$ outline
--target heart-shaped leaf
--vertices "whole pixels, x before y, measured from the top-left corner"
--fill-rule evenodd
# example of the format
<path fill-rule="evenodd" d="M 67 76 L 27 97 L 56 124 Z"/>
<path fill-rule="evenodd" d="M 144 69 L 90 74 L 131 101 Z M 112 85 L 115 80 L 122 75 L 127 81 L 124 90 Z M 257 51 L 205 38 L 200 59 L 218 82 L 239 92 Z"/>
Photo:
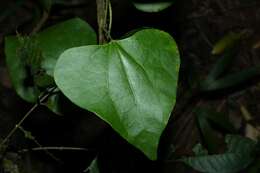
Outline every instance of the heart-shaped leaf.
<path fill-rule="evenodd" d="M 63 93 L 73 102 L 77 105 L 83 108 L 93 112 L 109 124 L 123 137 L 129 142 L 145 153 L 149 158 L 153 160 L 157 158 L 157 148 L 161 134 L 167 123 L 176 99 L 176 91 L 180 62 L 178 50 L 175 42 L 169 34 L 155 29 L 146 29 L 135 33 L 132 37 L 117 41 L 113 41 L 104 45 L 96 45 L 73 48 L 66 51 L 61 55 L 56 65 L 54 75 L 56 83 Z"/>
<path fill-rule="evenodd" d="M 20 37 L 12 36 L 6 37 L 5 42 L 5 47 L 6 61 L 12 83 L 17 93 L 25 100 L 29 102 L 35 102 L 39 94 L 39 90 L 37 89 L 36 82 L 41 84 L 46 82 L 46 78 L 53 76 L 53 71 L 56 61 L 61 53 L 65 50 L 69 48 L 86 45 L 92 44 L 96 44 L 96 35 L 93 29 L 84 21 L 78 18 L 74 18 L 50 27 L 32 37 L 18 38 Z M 31 81 L 34 76 L 29 71 L 30 67 L 37 65 L 37 70 L 42 69 L 48 76 L 35 78 L 36 81 Z M 29 61 L 35 63 L 24 63 Z M 33 60 L 28 60 L 29 57 Z M 36 55 L 40 55 L 33 58 Z"/>

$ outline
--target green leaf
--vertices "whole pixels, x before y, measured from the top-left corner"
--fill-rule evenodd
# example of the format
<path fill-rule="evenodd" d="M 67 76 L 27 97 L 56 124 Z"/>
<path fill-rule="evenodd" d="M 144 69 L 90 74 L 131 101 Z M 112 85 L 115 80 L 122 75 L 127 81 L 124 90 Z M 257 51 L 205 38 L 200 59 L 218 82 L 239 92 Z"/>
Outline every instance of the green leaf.
<path fill-rule="evenodd" d="M 227 34 L 218 41 L 214 46 L 212 50 L 212 54 L 215 55 L 223 53 L 224 51 L 233 47 L 241 38 L 244 33 L 244 32 L 237 33 L 231 32 Z"/>
<path fill-rule="evenodd" d="M 34 77 L 32 71 L 38 70 L 42 70 L 46 74 L 52 77 L 54 67 L 59 56 L 63 51 L 69 48 L 92 44 L 96 44 L 96 37 L 95 33 L 91 27 L 84 21 L 78 18 L 76 18 L 58 24 L 50 27 L 28 39 L 23 38 L 26 41 L 21 41 L 21 37 L 10 36 L 5 38 L 5 47 L 6 61 L 9 72 L 13 86 L 16 91 L 20 97 L 29 102 L 35 102 L 39 94 L 39 91 L 37 87 L 37 84 L 44 85 L 48 84 L 48 81 L 52 82 L 47 76 L 43 77 L 38 76 L 35 80 L 37 80 L 35 84 Z M 25 59 L 29 57 L 36 54 L 40 54 L 38 63 L 31 63 L 38 59 L 35 58 Z"/>
<path fill-rule="evenodd" d="M 215 64 L 212 68 L 208 75 L 206 79 L 200 83 L 200 89 L 203 91 L 211 91 L 224 89 L 232 87 L 234 87 L 251 79 L 255 77 L 260 75 L 260 67 L 258 66 L 250 67 L 246 69 L 242 69 L 241 71 L 237 72 L 231 74 L 223 75 L 225 71 L 229 68 L 234 60 L 235 56 L 234 56 L 237 51 L 237 47 L 233 47 L 233 48 L 225 52 L 225 53 Z"/>
<path fill-rule="evenodd" d="M 208 155 L 208 152 L 200 143 L 198 144 L 193 148 L 193 152 L 194 152 L 196 156 L 203 156 Z"/>
<path fill-rule="evenodd" d="M 197 116 L 198 116 L 202 117 L 206 119 L 210 122 L 213 123 L 224 130 L 229 131 L 227 132 L 233 133 L 235 132 L 235 128 L 231 122 L 228 115 L 225 114 L 220 112 L 216 112 L 215 110 L 207 108 L 197 108 L 196 111 Z"/>
<path fill-rule="evenodd" d="M 205 143 L 210 152 L 216 152 L 219 147 L 220 143 L 220 141 L 217 133 L 211 126 L 208 121 L 206 117 L 202 115 L 201 114 L 198 110 L 196 113 L 197 117 L 197 121 L 198 123 L 199 129 L 201 133 L 203 140 Z"/>
<path fill-rule="evenodd" d="M 6 61 L 9 72 L 10 77 L 14 88 L 19 96 L 23 98 L 23 99 L 27 101 L 32 102 L 36 101 L 38 96 L 40 92 L 39 91 L 35 86 L 27 84 L 28 78 L 32 78 L 29 74 L 28 70 L 25 64 L 23 59 L 20 58 L 22 57 L 17 57 L 18 52 L 20 45 L 19 39 L 13 36 L 10 36 L 5 39 L 5 47 Z"/>
<path fill-rule="evenodd" d="M 100 171 L 98 165 L 98 157 L 95 157 L 88 168 L 83 172 L 94 173 L 100 173 Z"/>
<path fill-rule="evenodd" d="M 210 71 L 208 75 L 206 80 L 213 80 L 219 78 L 228 68 L 229 70 L 229 68 L 234 60 L 235 56 L 237 52 L 237 49 L 235 48 L 232 49 L 227 51 L 222 55 L 224 56 L 219 57 L 219 58 Z"/>
<path fill-rule="evenodd" d="M 235 135 L 227 135 L 225 140 L 227 144 L 228 148 L 227 152 L 223 154 L 207 155 L 183 158 L 182 161 L 196 170 L 201 172 L 212 173 L 235 173 L 241 171 L 241 170 L 246 168 L 254 159 L 255 158 L 254 154 L 253 154 L 256 148 L 256 142 L 251 140 L 250 139 Z"/>
<path fill-rule="evenodd" d="M 22 126 L 17 127 L 23 132 L 25 138 L 26 138 L 30 140 L 35 140 L 35 138 L 30 131 L 25 130 Z"/>
<path fill-rule="evenodd" d="M 169 7 L 174 3 L 172 2 L 157 2 L 143 3 L 133 2 L 133 3 L 136 8 L 137 9 L 144 12 L 148 12 L 152 13 L 155 12 L 159 12 Z"/>
<path fill-rule="evenodd" d="M 208 149 L 211 153 L 218 151 L 220 143 L 219 137 L 216 131 L 212 126 L 212 124 L 216 125 L 217 126 L 223 130 L 233 133 L 235 132 L 235 128 L 231 122 L 230 121 L 228 115 L 225 114 L 220 112 L 217 112 L 211 109 L 205 108 L 197 108 L 195 111 L 196 116 L 199 128 L 204 141 Z"/>
<path fill-rule="evenodd" d="M 53 94 L 48 98 L 46 105 L 46 106 L 56 114 L 59 115 L 63 115 L 62 109 L 60 104 L 61 94 L 60 92 L 57 92 Z"/>
<path fill-rule="evenodd" d="M 87 45 L 96 44 L 96 42 L 97 44 L 95 31 L 84 21 L 78 18 L 76 18 L 61 23 L 53 26 L 45 30 L 38 34 L 38 38 L 40 46 L 42 50 L 44 59 L 42 64 L 42 68 L 46 70 L 47 74 L 51 75 L 52 76 L 53 75 L 53 71 L 57 60 L 61 53 L 70 48 L 75 47 Z"/>
<path fill-rule="evenodd" d="M 56 83 L 63 93 L 73 102 L 77 105 L 94 113 L 109 124 L 123 137 L 129 142 L 145 153 L 149 158 L 153 160 L 157 158 L 157 149 L 160 137 L 168 121 L 171 111 L 175 104 L 178 75 L 180 63 L 179 54 L 176 43 L 169 34 L 155 29 L 147 29 L 138 32 L 126 39 L 111 42 L 104 45 L 95 45 L 69 49 L 61 55 L 56 65 L 54 75 Z"/>
<path fill-rule="evenodd" d="M 2 162 L 2 166 L 4 170 L 4 172 L 13 173 L 20 173 L 18 165 L 11 160 L 6 158 L 4 158 Z"/>
<path fill-rule="evenodd" d="M 240 71 L 223 77 L 219 79 L 213 80 L 206 80 L 203 84 L 202 82 L 201 89 L 204 91 L 209 91 L 223 89 L 227 88 L 234 87 L 255 77 L 260 75 L 260 67 L 258 66 L 254 67 L 250 67 L 246 69 Z"/>
<path fill-rule="evenodd" d="M 54 81 L 53 77 L 50 76 L 46 74 L 40 74 L 42 75 L 38 75 L 34 76 L 34 81 L 35 85 L 39 87 L 46 88 L 54 85 Z"/>

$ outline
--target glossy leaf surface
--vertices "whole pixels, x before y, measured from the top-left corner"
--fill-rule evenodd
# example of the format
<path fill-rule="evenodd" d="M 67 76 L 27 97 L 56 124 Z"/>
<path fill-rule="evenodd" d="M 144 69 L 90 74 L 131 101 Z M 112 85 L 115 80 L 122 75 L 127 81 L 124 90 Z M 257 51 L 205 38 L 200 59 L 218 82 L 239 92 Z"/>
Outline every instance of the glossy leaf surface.
<path fill-rule="evenodd" d="M 157 158 L 157 148 L 161 134 L 167 123 L 172 110 L 175 104 L 178 75 L 180 63 L 178 50 L 175 42 L 169 34 L 155 29 L 148 29 L 137 32 L 129 38 L 117 41 L 112 41 L 106 45 L 87 46 L 69 49 L 62 54 L 57 63 L 54 74 L 56 83 L 63 93 L 73 102 L 77 105 L 83 108 L 93 112 L 109 124 L 116 131 L 129 142 L 145 153 L 149 158 L 153 160 Z"/>

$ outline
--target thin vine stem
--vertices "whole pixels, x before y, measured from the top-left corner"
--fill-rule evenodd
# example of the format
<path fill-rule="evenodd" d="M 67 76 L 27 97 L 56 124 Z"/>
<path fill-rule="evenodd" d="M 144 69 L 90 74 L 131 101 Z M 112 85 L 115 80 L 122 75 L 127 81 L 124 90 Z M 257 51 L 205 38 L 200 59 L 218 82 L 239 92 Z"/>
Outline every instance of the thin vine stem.
<path fill-rule="evenodd" d="M 38 147 L 39 148 L 43 148 L 43 147 L 35 138 L 35 137 L 30 134 L 29 137 L 26 137 L 29 132 L 25 130 L 22 126 L 17 127 L 23 132 L 26 138 L 32 140 Z M 51 158 L 60 163 L 63 164 L 63 162 L 53 154 L 47 150 L 44 150 L 45 153 L 51 157 Z M 19 151 L 17 152 L 22 152 L 20 151 Z"/>
<path fill-rule="evenodd" d="M 36 103 L 34 105 L 23 117 L 15 126 L 2 141 L 0 144 L 0 148 L 2 148 L 4 145 L 12 136 L 22 124 L 31 114 L 39 105 L 41 105 L 42 102 L 49 97 L 56 88 L 57 87 L 53 87 L 49 92 L 46 93 L 48 94 L 43 94 L 43 95 L 39 97 L 39 101 Z"/>
<path fill-rule="evenodd" d="M 25 153 L 23 152 L 34 151 L 40 151 L 44 150 L 44 151 L 48 150 L 52 150 L 65 151 L 63 150 L 72 151 L 84 151 L 88 152 L 89 150 L 85 148 L 69 147 L 34 147 L 36 148 L 27 149 L 23 149 L 18 152 L 22 152 Z"/>
<path fill-rule="evenodd" d="M 108 31 L 108 35 L 109 39 L 111 39 L 111 35 L 112 25 L 112 17 L 113 19 L 112 10 L 112 6 L 110 0 L 108 0 L 108 4 L 109 14 L 109 20 Z"/>
<path fill-rule="evenodd" d="M 112 25 L 112 6 L 110 0 L 96 0 L 97 10 L 97 16 L 99 39 L 99 44 L 103 44 L 105 43 L 111 39 L 111 34 L 110 36 Z"/>
<path fill-rule="evenodd" d="M 49 12 L 44 11 L 43 14 L 43 15 L 39 22 L 33 29 L 31 33 L 31 35 L 33 35 L 37 33 L 42 27 L 47 20 L 49 16 Z"/>

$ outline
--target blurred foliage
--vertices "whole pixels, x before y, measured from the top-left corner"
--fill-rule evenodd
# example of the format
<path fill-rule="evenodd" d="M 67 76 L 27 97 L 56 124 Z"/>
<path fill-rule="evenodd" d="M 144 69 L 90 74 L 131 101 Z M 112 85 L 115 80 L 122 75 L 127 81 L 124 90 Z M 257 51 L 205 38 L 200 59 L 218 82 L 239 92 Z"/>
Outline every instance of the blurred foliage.
<path fill-rule="evenodd" d="M 199 171 L 209 173 L 235 173 L 241 171 L 241 170 L 246 168 L 254 159 L 256 157 L 255 152 L 257 148 L 256 142 L 246 138 L 244 138 L 240 136 L 231 135 L 227 135 L 225 139 L 228 148 L 226 152 L 222 154 L 209 155 L 205 155 L 205 149 L 200 149 L 200 152 L 195 153 L 200 155 L 198 155 L 194 157 L 183 158 L 182 161 Z M 203 150 L 203 155 L 201 155 L 201 150 Z"/>

